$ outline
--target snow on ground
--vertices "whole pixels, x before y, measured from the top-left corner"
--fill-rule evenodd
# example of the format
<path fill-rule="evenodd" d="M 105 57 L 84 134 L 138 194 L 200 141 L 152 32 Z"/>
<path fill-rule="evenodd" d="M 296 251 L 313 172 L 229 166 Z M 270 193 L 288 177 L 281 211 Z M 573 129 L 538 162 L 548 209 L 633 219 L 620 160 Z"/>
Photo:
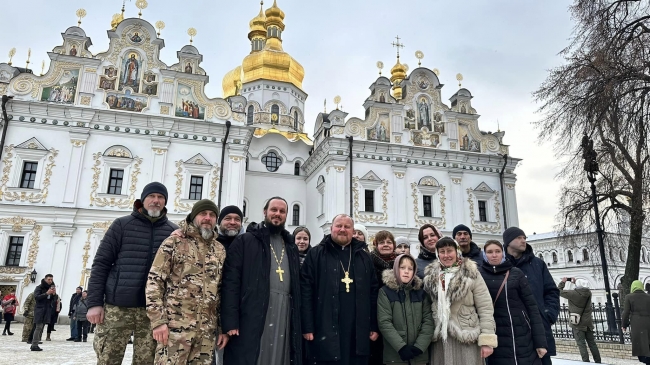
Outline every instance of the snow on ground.
<path fill-rule="evenodd" d="M 52 332 L 52 341 L 43 341 L 41 352 L 32 352 L 28 344 L 21 342 L 22 328 L 22 323 L 12 323 L 13 336 L 0 336 L 0 365 L 89 365 L 96 364 L 96 359 L 92 344 L 93 334 L 89 334 L 87 343 L 78 343 L 65 341 L 70 335 L 69 327 L 65 325 L 56 325 L 57 331 Z M 585 364 L 580 359 L 580 355 L 561 354 L 553 359 L 553 365 L 572 365 Z M 634 361 L 617 359 L 603 358 L 604 363 L 612 365 L 627 365 L 635 363 Z M 128 345 L 124 357 L 123 365 L 131 365 L 132 345 Z"/>

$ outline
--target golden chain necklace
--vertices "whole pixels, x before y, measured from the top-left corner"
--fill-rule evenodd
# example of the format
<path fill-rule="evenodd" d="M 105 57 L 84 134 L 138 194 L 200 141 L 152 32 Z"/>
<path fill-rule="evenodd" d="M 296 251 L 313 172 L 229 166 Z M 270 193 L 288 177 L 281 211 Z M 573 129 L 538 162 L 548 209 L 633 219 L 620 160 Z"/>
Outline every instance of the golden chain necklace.
<path fill-rule="evenodd" d="M 281 283 L 283 280 L 283 276 L 284 270 L 282 270 L 281 265 L 285 253 L 285 249 L 284 242 L 283 243 L 282 250 L 280 259 L 278 261 L 277 255 L 274 249 L 272 244 L 270 244 L 270 247 L 272 251 L 275 260 L 278 266 L 278 269 L 274 272 L 278 273 Z"/>
<path fill-rule="evenodd" d="M 352 247 L 350 247 L 350 257 L 348 266 L 348 270 L 346 272 L 345 268 L 340 260 L 339 260 L 343 271 L 345 276 L 341 281 L 341 282 L 345 283 L 346 287 L 346 292 L 350 292 L 350 284 L 354 282 L 354 280 L 349 277 L 349 273 L 351 266 L 352 251 Z"/>

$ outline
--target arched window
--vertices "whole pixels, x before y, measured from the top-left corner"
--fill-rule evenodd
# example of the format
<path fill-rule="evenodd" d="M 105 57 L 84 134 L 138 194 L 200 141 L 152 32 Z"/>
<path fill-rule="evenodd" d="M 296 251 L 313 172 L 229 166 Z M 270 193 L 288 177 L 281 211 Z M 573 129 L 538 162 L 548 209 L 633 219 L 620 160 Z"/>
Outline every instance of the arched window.
<path fill-rule="evenodd" d="M 272 123 L 277 123 L 279 120 L 279 107 L 277 104 L 273 104 L 271 108 L 271 113 Z"/>
<path fill-rule="evenodd" d="M 254 106 L 252 105 L 248 107 L 247 118 L 247 125 L 251 125 L 253 124 L 254 116 Z"/>
<path fill-rule="evenodd" d="M 248 171 L 249 169 L 249 157 L 247 156 L 245 160 L 245 171 Z"/>
<path fill-rule="evenodd" d="M 301 225 L 300 224 L 300 207 L 298 204 L 294 204 L 293 208 L 292 217 L 292 225 L 297 226 Z"/>
<path fill-rule="evenodd" d="M 589 255 L 587 249 L 583 249 L 582 252 L 583 257 L 583 261 L 589 261 Z"/>
<path fill-rule="evenodd" d="M 554 264 L 556 264 L 558 261 L 557 253 L 555 252 L 553 252 L 552 255 L 552 259 Z"/>
<path fill-rule="evenodd" d="M 298 130 L 299 121 L 298 116 L 298 112 L 296 111 L 294 111 L 294 128 L 297 132 Z"/>
<path fill-rule="evenodd" d="M 270 151 L 263 158 L 262 156 L 262 161 L 265 165 L 268 171 L 273 172 L 277 171 L 279 167 L 282 163 L 282 160 L 278 157 L 276 153 L 272 151 Z"/>
<path fill-rule="evenodd" d="M 295 176 L 299 176 L 300 174 L 300 162 L 295 162 L 294 167 L 294 174 Z"/>
<path fill-rule="evenodd" d="M 320 175 L 317 180 L 317 185 L 316 187 L 320 195 L 319 210 L 320 215 L 325 213 L 324 207 L 325 205 L 325 180 L 323 176 L 324 175 Z"/>
<path fill-rule="evenodd" d="M 573 254 L 571 250 L 568 250 L 567 252 L 568 262 L 573 262 Z"/>

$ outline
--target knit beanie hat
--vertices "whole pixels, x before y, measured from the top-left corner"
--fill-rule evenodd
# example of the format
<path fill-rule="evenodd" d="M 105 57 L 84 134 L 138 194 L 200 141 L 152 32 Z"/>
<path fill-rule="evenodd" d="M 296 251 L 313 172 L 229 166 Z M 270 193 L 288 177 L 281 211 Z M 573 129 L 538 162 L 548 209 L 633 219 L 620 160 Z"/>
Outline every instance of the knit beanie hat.
<path fill-rule="evenodd" d="M 193 222 L 197 215 L 201 212 L 207 210 L 214 211 L 215 215 L 219 216 L 219 210 L 215 203 L 212 201 L 208 199 L 203 199 L 195 203 L 193 207 L 189 217 L 191 222 Z"/>
<path fill-rule="evenodd" d="M 401 284 L 401 280 L 399 272 L 399 268 L 402 258 L 406 257 L 410 259 L 414 266 L 413 275 L 410 282 L 408 283 L 402 283 L 406 285 L 407 285 L 412 283 L 416 275 L 417 271 L 417 263 L 415 259 L 409 254 L 401 254 L 396 257 L 394 261 L 393 268 L 394 274 L 397 280 L 398 285 L 400 282 Z"/>
<path fill-rule="evenodd" d="M 165 206 L 168 200 L 168 193 L 166 188 L 162 183 L 156 182 L 152 182 L 148 184 L 147 184 L 143 190 L 141 196 L 141 201 L 144 201 L 147 196 L 154 193 L 158 193 L 164 196 L 165 200 Z"/>
<path fill-rule="evenodd" d="M 505 230 L 503 234 L 504 248 L 507 248 L 510 243 L 515 239 L 520 236 L 526 236 L 525 232 L 519 228 L 513 226 Z"/>
<path fill-rule="evenodd" d="M 361 224 L 355 224 L 354 227 L 354 231 L 358 230 L 362 232 L 364 236 L 364 242 L 367 242 L 368 238 L 369 239 L 367 230 L 365 226 Z"/>
<path fill-rule="evenodd" d="M 460 231 L 465 231 L 469 233 L 470 237 L 471 240 L 472 238 L 472 232 L 470 228 L 465 225 L 461 224 L 459 224 L 453 229 L 452 238 L 454 238 L 455 240 L 456 234 Z"/>
<path fill-rule="evenodd" d="M 231 205 L 223 208 L 219 214 L 217 224 L 220 224 L 223 219 L 229 214 L 233 213 L 238 215 L 242 220 L 243 218 L 243 214 L 241 210 L 237 206 Z"/>
<path fill-rule="evenodd" d="M 401 236 L 400 237 L 396 237 L 395 241 L 396 245 L 396 246 L 405 245 L 409 246 L 410 248 L 410 243 L 408 239 L 408 238 Z"/>

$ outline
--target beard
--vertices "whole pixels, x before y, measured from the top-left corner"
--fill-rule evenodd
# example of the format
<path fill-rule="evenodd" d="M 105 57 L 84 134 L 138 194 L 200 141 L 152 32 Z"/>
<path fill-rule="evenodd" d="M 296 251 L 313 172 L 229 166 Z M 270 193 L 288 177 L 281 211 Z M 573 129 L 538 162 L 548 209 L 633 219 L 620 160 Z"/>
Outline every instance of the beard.
<path fill-rule="evenodd" d="M 347 236 L 343 236 L 335 235 L 337 236 L 332 235 L 331 237 L 333 241 L 337 244 L 341 246 L 346 246 L 351 243 L 351 241 Z"/>
<path fill-rule="evenodd" d="M 214 234 L 214 230 L 202 227 L 200 227 L 200 229 L 201 235 L 204 240 L 210 240 L 213 238 Z"/>
<path fill-rule="evenodd" d="M 265 217 L 265 221 L 264 219 L 265 224 L 268 228 L 271 234 L 278 234 L 282 232 L 284 230 L 285 226 L 285 222 L 283 222 L 277 225 L 273 224 L 271 220 L 267 217 Z"/>
<path fill-rule="evenodd" d="M 232 229 L 230 230 L 224 227 L 219 227 L 220 232 L 225 236 L 229 237 L 233 237 L 238 235 L 239 234 L 239 230 Z"/>
<path fill-rule="evenodd" d="M 153 218 L 157 218 L 160 217 L 161 213 L 162 213 L 162 209 L 145 209 L 148 215 Z"/>

